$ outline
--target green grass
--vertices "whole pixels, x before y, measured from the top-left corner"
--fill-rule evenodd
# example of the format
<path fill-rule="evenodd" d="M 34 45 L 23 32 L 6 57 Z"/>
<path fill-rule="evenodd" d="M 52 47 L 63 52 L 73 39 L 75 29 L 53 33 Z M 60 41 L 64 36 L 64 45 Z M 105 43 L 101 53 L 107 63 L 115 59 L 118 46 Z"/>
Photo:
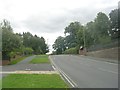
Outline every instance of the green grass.
<path fill-rule="evenodd" d="M 64 82 L 58 74 L 10 74 L 12 75 L 8 75 L 8 76 L 3 78 L 2 83 L 2 87 L 5 88 L 68 88 L 67 84 Z"/>
<path fill-rule="evenodd" d="M 48 57 L 48 55 L 38 55 L 29 62 L 33 64 L 46 63 L 50 63 Z"/>
<path fill-rule="evenodd" d="M 2 89 L 2 79 L 0 79 L 0 90 Z"/>
<path fill-rule="evenodd" d="M 11 65 L 16 64 L 21 61 L 28 57 L 29 56 L 25 56 L 21 57 L 15 60 L 13 60 L 8 64 Z"/>

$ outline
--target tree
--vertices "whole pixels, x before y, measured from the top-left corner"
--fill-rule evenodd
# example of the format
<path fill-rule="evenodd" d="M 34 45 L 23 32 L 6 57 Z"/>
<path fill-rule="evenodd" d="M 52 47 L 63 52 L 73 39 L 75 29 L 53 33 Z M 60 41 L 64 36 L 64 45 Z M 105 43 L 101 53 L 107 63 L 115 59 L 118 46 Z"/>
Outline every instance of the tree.
<path fill-rule="evenodd" d="M 97 16 L 94 21 L 95 29 L 96 30 L 94 34 L 96 34 L 98 38 L 97 42 L 95 43 L 99 43 L 98 44 L 103 42 L 100 40 L 104 40 L 102 39 L 104 36 L 104 39 L 110 38 L 109 31 L 110 33 L 110 21 L 106 14 L 101 12 L 100 11 L 97 15 Z M 95 36 L 95 38 L 96 38 L 96 37 Z M 109 42 L 109 41 L 108 40 L 108 42 Z"/>
<path fill-rule="evenodd" d="M 1 23 L 0 26 L 0 53 L 2 50 L 2 32 Z"/>
<path fill-rule="evenodd" d="M 119 14 L 118 13 L 119 9 L 116 9 L 112 10 L 109 14 L 110 19 L 111 29 L 110 33 L 113 39 L 116 38 L 120 37 L 120 35 L 117 33 L 120 33 L 120 27 L 118 27 L 118 19 L 119 21 L 118 16 Z M 119 15 L 119 17 L 120 17 L 120 16 Z"/>
<path fill-rule="evenodd" d="M 26 47 L 32 47 L 32 44 L 35 44 L 31 42 L 34 42 L 32 41 L 33 35 L 29 32 L 23 32 L 23 36 L 22 34 L 23 38 L 23 45 Z"/>
<path fill-rule="evenodd" d="M 23 35 L 23 45 L 26 47 L 32 48 L 33 49 L 35 54 L 44 54 L 48 52 L 49 50 L 47 44 L 46 45 L 45 40 L 42 36 L 41 38 L 36 35 L 33 36 L 30 32 L 24 32 Z"/>
<path fill-rule="evenodd" d="M 82 46 L 84 46 L 84 30 L 85 30 L 83 26 L 81 25 L 79 28 L 79 29 L 76 36 L 77 36 L 77 43 L 79 47 Z"/>
<path fill-rule="evenodd" d="M 56 54 L 62 54 L 63 52 L 63 50 L 64 52 L 66 48 L 65 45 L 64 41 L 65 43 L 64 37 L 59 36 L 55 41 L 53 45 L 54 50 L 56 50 Z"/>
<path fill-rule="evenodd" d="M 49 50 L 47 44 L 46 45 L 45 40 L 42 36 L 40 39 L 41 39 L 41 48 L 43 52 L 44 55 L 46 53 L 49 52 Z"/>
<path fill-rule="evenodd" d="M 33 53 L 33 49 L 28 47 L 24 47 L 23 49 L 22 47 L 22 51 L 24 55 L 28 55 Z"/>
<path fill-rule="evenodd" d="M 3 59 L 5 54 L 7 57 L 8 57 L 10 53 L 10 52 L 15 51 L 15 50 L 20 48 L 22 44 L 20 37 L 20 36 L 17 35 L 13 33 L 13 32 L 12 28 L 10 24 L 7 20 L 3 20 L 2 24 L 1 22 L 2 34 L 2 49 Z"/>
<path fill-rule="evenodd" d="M 70 26 L 69 24 L 65 29 L 64 33 L 66 34 L 64 35 L 69 34 L 65 37 L 67 38 L 65 39 L 67 47 L 70 48 L 77 46 L 77 34 L 80 29 L 81 29 L 82 25 L 78 22 L 72 22 L 71 24 L 70 22 Z"/>
<path fill-rule="evenodd" d="M 95 28 L 95 23 L 92 21 L 91 21 L 87 23 L 85 27 L 85 35 L 86 43 L 86 47 L 88 47 L 94 44 L 95 44 L 96 41 L 97 43 L 98 38 L 97 33 L 96 35 L 97 31 Z"/>
<path fill-rule="evenodd" d="M 105 13 L 99 12 L 94 20 L 89 22 L 85 25 L 84 26 L 79 23 L 81 22 L 71 22 L 65 29 L 64 33 L 65 35 L 64 40 L 60 37 L 56 39 L 54 44 L 53 45 L 54 50 L 55 50 L 60 53 L 63 53 L 62 50 L 62 46 L 61 44 L 62 42 L 65 48 L 65 52 L 64 53 L 70 53 L 70 52 L 74 53 L 78 52 L 80 46 L 86 46 L 84 47 L 88 48 L 93 45 L 94 46 L 99 44 L 104 45 L 110 42 L 111 42 L 111 33 L 112 35 L 111 30 L 112 30 L 111 27 L 115 29 L 117 32 L 118 30 L 117 36 L 120 30 L 119 26 L 118 28 L 118 23 L 117 18 L 120 18 L 117 16 L 117 12 L 119 16 L 119 13 L 116 11 L 118 10 L 113 10 L 115 11 L 111 11 L 110 16 L 110 20 L 108 17 Z M 120 12 L 120 8 L 118 11 Z M 120 19 L 119 20 L 120 22 Z"/>
<path fill-rule="evenodd" d="M 33 36 L 30 32 L 23 32 L 23 34 L 17 33 L 16 34 L 14 33 L 12 28 L 10 24 L 7 20 L 3 20 L 3 21 L 0 25 L 0 29 L 2 32 L 2 49 L 3 59 L 8 59 L 9 57 L 9 59 L 13 57 L 15 57 L 15 55 L 19 55 L 23 54 L 27 55 L 33 53 L 33 50 L 35 54 L 44 54 L 48 52 L 49 51 L 48 48 L 47 43 L 46 45 L 45 40 L 42 36 L 41 38 L 36 35 Z"/>
<path fill-rule="evenodd" d="M 105 35 L 109 36 L 108 32 L 110 29 L 110 23 L 109 19 L 106 14 L 105 14 L 101 12 L 100 11 L 97 15 L 97 16 L 94 21 L 95 23 L 95 28 L 97 31 L 99 35 L 100 36 Z"/>

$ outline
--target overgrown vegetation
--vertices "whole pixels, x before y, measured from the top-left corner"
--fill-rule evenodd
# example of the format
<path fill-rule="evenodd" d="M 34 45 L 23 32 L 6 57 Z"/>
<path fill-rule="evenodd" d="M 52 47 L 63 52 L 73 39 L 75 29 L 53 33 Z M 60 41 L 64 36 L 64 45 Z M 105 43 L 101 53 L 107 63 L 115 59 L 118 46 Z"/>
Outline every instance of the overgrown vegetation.
<path fill-rule="evenodd" d="M 12 75 L 8 75 L 8 76 L 3 78 L 2 81 L 2 88 L 68 88 L 68 86 L 66 84 L 61 78 L 58 74 L 10 74 Z"/>
<path fill-rule="evenodd" d="M 23 55 L 38 54 L 44 54 L 48 52 L 49 51 L 48 48 L 47 44 L 45 43 L 45 39 L 42 37 L 38 37 L 37 35 L 33 35 L 29 32 L 23 32 L 22 34 L 20 33 L 14 33 L 12 28 L 10 24 L 11 23 L 6 20 L 3 20 L 0 24 L 0 31 L 2 31 L 2 49 L 3 59 L 8 59 L 15 58 L 16 55 Z"/>
<path fill-rule="evenodd" d="M 61 54 L 65 53 L 70 54 L 74 54 L 78 53 L 78 51 L 81 45 L 82 46 L 86 48 L 88 48 L 92 46 L 98 45 L 101 44 L 99 45 L 104 45 L 104 44 L 112 42 L 115 38 L 116 39 L 120 38 L 120 27 L 118 27 L 118 10 L 120 13 L 120 10 L 116 9 L 112 10 L 109 14 L 109 18 L 105 13 L 99 12 L 94 20 L 87 23 L 88 24 L 83 25 L 79 22 L 78 21 L 74 22 L 72 22 L 66 27 L 64 32 L 65 36 L 66 37 L 59 36 L 55 41 L 53 45 L 54 50 L 53 53 L 54 54 Z"/>
<path fill-rule="evenodd" d="M 66 54 L 77 54 L 77 51 L 76 46 L 75 48 L 71 48 L 64 51 L 63 53 Z"/>
<path fill-rule="evenodd" d="M 29 56 L 24 56 L 19 58 L 18 58 L 14 60 L 10 60 L 12 61 L 8 64 L 11 65 L 16 64 L 21 61 L 28 57 Z"/>
<path fill-rule="evenodd" d="M 29 62 L 35 64 L 44 63 L 50 63 L 48 57 L 48 55 L 38 55 Z"/>

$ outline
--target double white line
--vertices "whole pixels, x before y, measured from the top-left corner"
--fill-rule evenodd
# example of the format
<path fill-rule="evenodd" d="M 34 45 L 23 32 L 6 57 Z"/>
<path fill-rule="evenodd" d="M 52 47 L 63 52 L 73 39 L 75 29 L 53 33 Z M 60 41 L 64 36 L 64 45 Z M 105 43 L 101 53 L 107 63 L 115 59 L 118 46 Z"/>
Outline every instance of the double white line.
<path fill-rule="evenodd" d="M 49 55 L 49 58 L 52 64 L 53 69 L 58 71 L 60 74 L 60 76 L 65 80 L 66 79 L 68 83 L 74 88 L 78 87 L 78 85 L 67 75 L 59 68 L 57 66 L 52 60 Z M 64 79 L 64 78 L 65 78 L 65 79 Z"/>

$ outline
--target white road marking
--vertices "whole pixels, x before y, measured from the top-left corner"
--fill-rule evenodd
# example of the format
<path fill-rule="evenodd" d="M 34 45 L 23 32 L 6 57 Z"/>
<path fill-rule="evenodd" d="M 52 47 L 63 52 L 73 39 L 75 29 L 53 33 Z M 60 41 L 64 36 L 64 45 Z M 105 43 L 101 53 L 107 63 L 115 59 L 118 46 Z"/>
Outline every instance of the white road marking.
<path fill-rule="evenodd" d="M 57 69 L 52 65 L 52 67 L 55 71 Z"/>
<path fill-rule="evenodd" d="M 97 68 L 95 69 L 100 69 L 98 70 L 109 72 L 113 73 L 118 74 L 118 72 L 113 71 L 101 68 Z M 88 64 L 84 63 L 79 63 L 85 65 L 89 67 L 92 67 Z"/>
<path fill-rule="evenodd" d="M 57 66 L 50 57 L 49 57 L 52 63 L 56 68 L 57 72 L 58 70 L 68 82 L 68 84 L 69 82 L 72 87 L 77 87 L 78 85 L 67 75 L 59 68 Z"/>
<path fill-rule="evenodd" d="M 27 68 L 24 70 L 29 71 L 32 69 Z"/>
<path fill-rule="evenodd" d="M 99 70 L 108 72 L 118 74 L 118 72 L 113 71 L 104 69 L 102 68 L 98 68 Z"/>
<path fill-rule="evenodd" d="M 106 63 L 114 65 L 118 65 L 119 64 L 107 62 L 103 62 Z"/>
<path fill-rule="evenodd" d="M 90 59 L 92 61 L 97 62 L 108 63 L 106 64 L 118 65 L 117 63 L 112 63 L 105 61 L 101 61 Z"/>
<path fill-rule="evenodd" d="M 60 71 L 61 73 L 64 77 L 72 86 L 73 87 L 75 87 L 72 83 L 66 76 L 65 74 Z"/>
<path fill-rule="evenodd" d="M 68 75 L 67 75 L 60 69 L 63 74 L 70 80 L 71 80 L 74 85 L 76 86 L 78 85 L 74 82 L 73 81 Z"/>

